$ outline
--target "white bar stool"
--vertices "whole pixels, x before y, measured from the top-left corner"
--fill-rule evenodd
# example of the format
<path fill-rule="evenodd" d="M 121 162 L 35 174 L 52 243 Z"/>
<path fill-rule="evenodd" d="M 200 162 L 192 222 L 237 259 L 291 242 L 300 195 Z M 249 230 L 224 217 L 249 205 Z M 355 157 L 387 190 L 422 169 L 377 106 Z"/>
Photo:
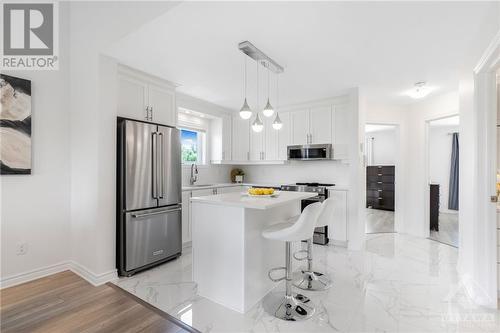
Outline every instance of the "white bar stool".
<path fill-rule="evenodd" d="M 272 304 L 264 304 L 264 308 L 269 309 L 268 312 L 278 318 L 290 321 L 297 321 L 310 318 L 315 313 L 315 307 L 306 296 L 299 294 L 292 294 L 292 267 L 291 242 L 300 241 L 311 236 L 314 230 L 317 217 L 321 207 L 320 202 L 307 205 L 296 222 L 292 223 L 288 222 L 275 224 L 265 229 L 262 233 L 263 237 L 269 239 L 283 241 L 285 242 L 286 260 L 285 267 L 280 267 L 271 269 L 268 274 L 269 278 L 275 282 L 286 280 L 286 291 L 284 296 L 277 302 L 272 301 Z M 276 270 L 285 270 L 285 276 L 280 278 L 274 278 L 270 275 Z"/>
<path fill-rule="evenodd" d="M 307 250 L 298 252 L 306 252 L 308 257 L 302 258 L 298 258 L 295 252 L 294 258 L 298 260 L 303 260 L 307 259 L 307 269 L 298 271 L 293 274 L 293 285 L 303 290 L 322 291 L 331 287 L 332 283 L 329 276 L 313 270 L 313 255 L 312 251 L 313 243 L 311 236 L 307 240 Z M 316 227 L 323 227 L 328 225 L 333 218 L 333 209 L 334 199 L 332 198 L 324 200 L 321 206 L 316 223 Z"/>

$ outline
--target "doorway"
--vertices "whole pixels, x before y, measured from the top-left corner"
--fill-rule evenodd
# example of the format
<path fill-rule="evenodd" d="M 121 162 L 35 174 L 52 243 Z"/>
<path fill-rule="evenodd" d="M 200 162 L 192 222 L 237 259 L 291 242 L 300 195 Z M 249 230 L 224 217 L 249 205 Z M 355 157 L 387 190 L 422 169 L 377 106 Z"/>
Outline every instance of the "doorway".
<path fill-rule="evenodd" d="M 365 153 L 366 167 L 366 214 L 365 233 L 369 234 L 378 233 L 392 233 L 396 231 L 396 176 L 398 169 L 397 165 L 399 146 L 399 129 L 397 125 L 387 124 L 372 124 L 365 124 L 365 145 L 366 149 Z"/>
<path fill-rule="evenodd" d="M 429 238 L 436 241 L 456 247 L 459 247 L 459 225 L 458 221 L 459 215 L 459 165 L 460 149 L 459 118 L 458 114 L 437 119 L 431 120 L 427 122 L 428 178 L 429 207 L 428 211 L 429 233 Z"/>

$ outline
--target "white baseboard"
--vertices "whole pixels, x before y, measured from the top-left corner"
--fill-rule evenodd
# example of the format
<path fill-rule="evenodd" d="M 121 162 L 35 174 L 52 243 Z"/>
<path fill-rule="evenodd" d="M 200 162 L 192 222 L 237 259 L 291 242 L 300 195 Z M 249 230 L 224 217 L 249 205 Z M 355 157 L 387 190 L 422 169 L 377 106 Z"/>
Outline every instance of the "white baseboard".
<path fill-rule="evenodd" d="M 103 273 L 99 274 L 94 273 L 84 266 L 78 263 L 73 261 L 69 261 L 69 269 L 73 272 L 86 280 L 94 286 L 98 286 L 114 280 L 118 279 L 117 273 L 116 269 Z"/>
<path fill-rule="evenodd" d="M 18 274 L 6 277 L 0 280 L 0 289 L 10 287 L 24 283 L 61 272 L 66 270 L 70 270 L 94 286 L 98 286 L 108 282 L 116 280 L 118 278 L 116 269 L 110 271 L 105 273 L 97 274 L 94 273 L 84 266 L 74 261 L 67 261 Z"/>

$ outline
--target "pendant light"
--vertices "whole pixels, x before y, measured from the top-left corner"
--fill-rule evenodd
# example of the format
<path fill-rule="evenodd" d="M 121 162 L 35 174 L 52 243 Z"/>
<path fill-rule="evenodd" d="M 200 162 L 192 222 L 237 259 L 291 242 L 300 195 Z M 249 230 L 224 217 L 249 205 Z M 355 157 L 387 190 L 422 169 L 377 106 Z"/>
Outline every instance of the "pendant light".
<path fill-rule="evenodd" d="M 276 115 L 275 119 L 272 124 L 273 129 L 278 130 L 279 130 L 282 128 L 283 124 L 279 116 L 278 111 L 276 111 Z M 277 108 L 279 105 L 279 89 L 278 83 L 279 75 L 277 75 L 276 78 L 276 102 Z"/>
<path fill-rule="evenodd" d="M 252 124 L 252 130 L 255 132 L 261 132 L 263 129 L 263 123 L 260 118 L 258 108 L 259 110 L 259 62 L 256 62 L 257 66 L 257 80 L 256 78 L 257 86 L 257 109 L 256 116 Z"/>
<path fill-rule="evenodd" d="M 252 111 L 249 106 L 247 102 L 247 97 L 246 99 L 247 93 L 247 57 L 245 54 L 244 69 L 244 92 L 245 96 L 244 103 L 242 107 L 239 112 L 240 117 L 245 120 L 249 119 L 252 115 Z"/>
<path fill-rule="evenodd" d="M 256 117 L 253 123 L 252 124 L 252 128 L 254 132 L 261 132 L 263 129 L 263 123 L 260 118 L 258 112 L 256 116 Z"/>
<path fill-rule="evenodd" d="M 267 75 L 268 81 L 267 85 L 268 89 L 268 96 L 267 103 L 263 110 L 263 115 L 266 117 L 271 117 L 274 113 L 274 109 L 270 103 L 270 75 L 269 64 L 266 65 L 267 69 Z"/>

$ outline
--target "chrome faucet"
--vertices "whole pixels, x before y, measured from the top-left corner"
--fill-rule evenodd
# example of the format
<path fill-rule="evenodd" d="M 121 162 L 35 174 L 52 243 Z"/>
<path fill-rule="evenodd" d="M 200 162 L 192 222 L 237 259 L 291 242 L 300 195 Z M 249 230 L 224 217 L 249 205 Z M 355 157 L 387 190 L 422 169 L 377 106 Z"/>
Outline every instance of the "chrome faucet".
<path fill-rule="evenodd" d="M 191 165 L 190 181 L 190 185 L 194 185 L 198 178 L 198 169 L 196 164 L 194 163 L 192 164 Z"/>

